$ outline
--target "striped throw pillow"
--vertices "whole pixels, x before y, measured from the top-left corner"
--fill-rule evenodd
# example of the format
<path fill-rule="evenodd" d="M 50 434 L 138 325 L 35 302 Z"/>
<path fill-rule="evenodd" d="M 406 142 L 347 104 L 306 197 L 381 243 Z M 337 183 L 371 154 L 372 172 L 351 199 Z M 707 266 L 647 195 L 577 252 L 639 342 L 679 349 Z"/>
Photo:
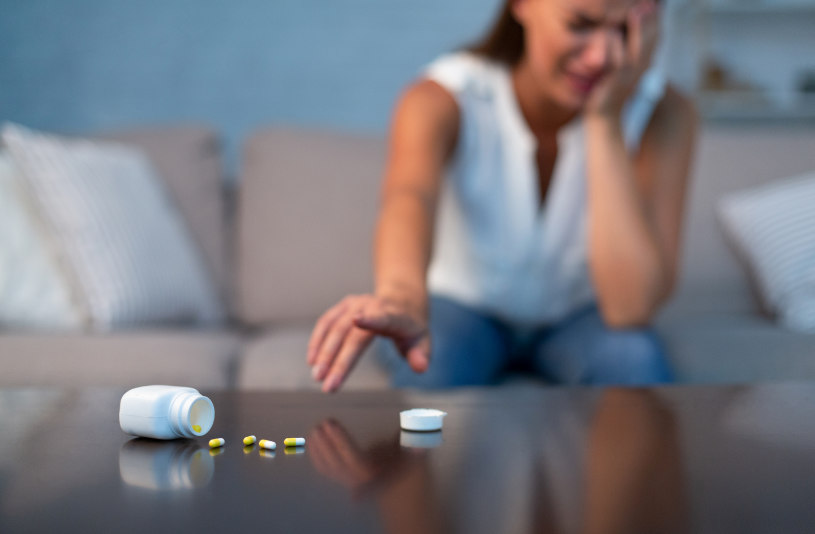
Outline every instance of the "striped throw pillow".
<path fill-rule="evenodd" d="M 763 300 L 768 309 L 777 314 L 784 325 L 792 329 L 815 333 L 815 172 L 727 195 L 719 203 L 719 214 L 726 233 L 746 262 L 756 281 Z"/>
<path fill-rule="evenodd" d="M 84 318 L 81 310 L 72 300 L 71 288 L 65 279 L 59 265 L 55 262 L 39 221 L 32 209 L 17 170 L 6 151 L 0 148 L 0 329 L 64 331 L 76 330 L 82 326 Z"/>
<path fill-rule="evenodd" d="M 182 219 L 147 158 L 137 150 L 114 143 L 65 138 L 37 132 L 7 123 L 0 134 L 54 245 L 54 251 L 86 313 L 89 329 L 101 331 L 152 324 L 183 323 L 214 324 L 222 320 L 223 312 L 200 255 Z"/>

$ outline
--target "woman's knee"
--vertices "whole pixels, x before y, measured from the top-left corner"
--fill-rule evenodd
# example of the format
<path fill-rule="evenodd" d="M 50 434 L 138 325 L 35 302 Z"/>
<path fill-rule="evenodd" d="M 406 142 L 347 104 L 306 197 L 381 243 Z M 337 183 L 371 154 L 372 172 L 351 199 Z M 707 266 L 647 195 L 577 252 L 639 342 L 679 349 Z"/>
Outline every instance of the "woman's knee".
<path fill-rule="evenodd" d="M 668 364 L 666 351 L 660 338 L 651 329 L 633 329 L 629 330 L 608 330 L 599 340 L 594 348 L 593 367 L 588 380 L 596 384 L 625 384 L 629 385 L 665 383 L 673 381 L 673 375 Z"/>

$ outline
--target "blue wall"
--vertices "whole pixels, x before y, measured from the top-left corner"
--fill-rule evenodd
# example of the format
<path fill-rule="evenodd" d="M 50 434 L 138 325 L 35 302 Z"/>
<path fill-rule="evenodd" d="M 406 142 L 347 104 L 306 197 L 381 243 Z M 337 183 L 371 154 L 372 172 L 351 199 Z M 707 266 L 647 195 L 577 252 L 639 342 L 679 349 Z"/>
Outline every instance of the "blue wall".
<path fill-rule="evenodd" d="M 502 0 L 240 0 L 0 0 L 0 120 L 13 120 L 35 128 L 76 133 L 147 124 L 187 121 L 211 124 L 223 134 L 230 167 L 234 168 L 238 148 L 248 130 L 271 123 L 314 125 L 361 131 L 385 132 L 394 98 L 422 65 L 440 53 L 471 41 L 483 32 Z"/>

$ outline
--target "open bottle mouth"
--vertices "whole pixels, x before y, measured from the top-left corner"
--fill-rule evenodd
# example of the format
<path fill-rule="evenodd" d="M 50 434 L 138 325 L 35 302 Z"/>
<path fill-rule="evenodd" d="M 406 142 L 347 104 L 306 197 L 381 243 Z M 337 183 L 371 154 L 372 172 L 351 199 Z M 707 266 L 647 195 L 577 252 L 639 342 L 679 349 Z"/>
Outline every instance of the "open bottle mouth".
<path fill-rule="evenodd" d="M 169 423 L 177 436 L 191 438 L 205 435 L 211 428 L 214 421 L 214 406 L 209 399 L 195 392 L 177 397 L 171 406 L 170 411 Z"/>
<path fill-rule="evenodd" d="M 199 397 L 190 406 L 188 419 L 190 428 L 196 436 L 200 436 L 206 434 L 211 428 L 214 421 L 214 408 L 210 400 L 205 397 Z"/>

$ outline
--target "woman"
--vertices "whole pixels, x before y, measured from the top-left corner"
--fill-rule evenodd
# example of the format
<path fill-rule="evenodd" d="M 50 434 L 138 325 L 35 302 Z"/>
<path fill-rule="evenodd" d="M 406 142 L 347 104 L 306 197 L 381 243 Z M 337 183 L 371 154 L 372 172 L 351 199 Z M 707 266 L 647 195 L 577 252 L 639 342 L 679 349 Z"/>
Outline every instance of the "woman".
<path fill-rule="evenodd" d="M 403 94 L 394 113 L 376 242 L 375 293 L 349 296 L 324 313 L 312 332 L 306 361 L 326 392 L 337 391 L 362 353 L 375 337 L 389 338 L 401 358 L 391 358 L 394 383 L 399 386 L 440 387 L 495 384 L 509 368 L 524 368 L 553 383 L 646 384 L 672 380 L 661 345 L 648 324 L 676 281 L 683 203 L 696 126 L 694 107 L 649 66 L 658 36 L 658 9 L 653 0 L 508 0 L 490 34 L 470 50 L 440 57 Z"/>

